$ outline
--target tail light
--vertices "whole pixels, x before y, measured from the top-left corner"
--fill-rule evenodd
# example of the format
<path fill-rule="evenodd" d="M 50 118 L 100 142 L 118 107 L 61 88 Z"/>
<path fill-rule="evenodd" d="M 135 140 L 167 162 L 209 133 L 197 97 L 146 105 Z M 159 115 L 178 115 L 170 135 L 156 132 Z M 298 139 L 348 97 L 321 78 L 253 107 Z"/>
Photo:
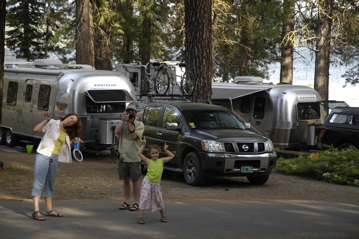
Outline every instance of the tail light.
<path fill-rule="evenodd" d="M 327 129 L 321 129 L 320 133 L 319 134 L 320 138 L 321 137 L 325 134 L 326 130 Z"/>

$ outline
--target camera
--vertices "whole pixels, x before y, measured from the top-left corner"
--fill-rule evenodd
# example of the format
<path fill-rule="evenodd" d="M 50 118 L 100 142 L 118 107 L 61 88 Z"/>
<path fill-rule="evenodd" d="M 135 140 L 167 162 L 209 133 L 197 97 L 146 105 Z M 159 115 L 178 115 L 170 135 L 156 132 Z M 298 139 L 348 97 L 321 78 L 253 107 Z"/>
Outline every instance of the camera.
<path fill-rule="evenodd" d="M 132 113 L 128 113 L 130 121 L 131 120 L 134 118 L 134 114 Z"/>

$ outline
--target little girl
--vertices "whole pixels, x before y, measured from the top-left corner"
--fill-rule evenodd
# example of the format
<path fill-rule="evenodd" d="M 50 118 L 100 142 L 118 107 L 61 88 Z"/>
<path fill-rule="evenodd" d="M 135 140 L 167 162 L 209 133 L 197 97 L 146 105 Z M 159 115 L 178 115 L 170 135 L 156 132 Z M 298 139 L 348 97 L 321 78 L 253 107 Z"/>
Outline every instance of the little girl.
<path fill-rule="evenodd" d="M 144 161 L 147 165 L 147 173 L 142 182 L 141 189 L 141 193 L 139 205 L 139 216 L 137 222 L 139 224 L 145 224 L 143 218 L 143 214 L 145 209 L 149 209 L 150 203 L 152 203 L 152 212 L 159 210 L 161 217 L 160 221 L 167 224 L 167 219 L 165 215 L 164 208 L 164 203 L 162 197 L 162 192 L 160 184 L 163 170 L 163 164 L 173 159 L 174 156 L 173 153 L 168 150 L 168 146 L 165 142 L 164 151 L 168 156 L 163 158 L 158 158 L 161 150 L 158 145 L 151 145 L 149 148 L 149 153 L 150 159 L 143 155 L 143 151 L 145 147 L 146 143 L 145 137 L 142 141 L 142 145 L 139 150 L 138 154 L 142 161 Z"/>

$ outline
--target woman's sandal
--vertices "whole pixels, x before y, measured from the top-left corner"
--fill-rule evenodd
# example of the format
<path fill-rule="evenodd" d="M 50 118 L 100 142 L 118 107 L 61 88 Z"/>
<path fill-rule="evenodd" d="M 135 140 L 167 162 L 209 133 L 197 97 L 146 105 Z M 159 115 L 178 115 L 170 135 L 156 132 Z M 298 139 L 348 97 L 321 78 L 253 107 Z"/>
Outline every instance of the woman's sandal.
<path fill-rule="evenodd" d="M 53 211 L 55 210 L 53 210 L 46 211 L 46 215 L 45 213 L 46 216 L 59 217 L 63 217 L 63 215 L 59 214 L 60 213 Z"/>
<path fill-rule="evenodd" d="M 40 213 L 41 214 L 40 211 L 34 211 L 32 214 L 32 218 L 35 220 L 41 221 L 45 221 L 46 219 L 41 215 L 40 216 L 36 213 Z"/>
<path fill-rule="evenodd" d="M 145 224 L 145 223 L 143 219 L 144 218 L 138 218 L 137 223 L 140 224 Z"/>
<path fill-rule="evenodd" d="M 168 221 L 166 216 L 161 216 L 160 222 L 165 223 L 169 222 Z"/>
<path fill-rule="evenodd" d="M 126 202 L 122 203 L 124 204 L 118 209 L 121 210 L 128 210 L 130 208 L 130 204 L 129 204 Z"/>
<path fill-rule="evenodd" d="M 139 210 L 139 207 L 137 203 L 134 203 L 131 208 L 128 209 L 131 211 L 135 211 Z"/>

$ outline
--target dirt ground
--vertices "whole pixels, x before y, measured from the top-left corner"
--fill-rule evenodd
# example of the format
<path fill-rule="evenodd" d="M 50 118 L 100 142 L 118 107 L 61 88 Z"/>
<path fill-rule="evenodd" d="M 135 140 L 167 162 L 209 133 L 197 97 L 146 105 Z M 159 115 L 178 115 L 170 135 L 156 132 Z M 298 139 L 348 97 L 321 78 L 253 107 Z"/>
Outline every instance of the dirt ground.
<path fill-rule="evenodd" d="M 273 173 L 267 183 L 261 186 L 250 185 L 245 177 L 215 178 L 208 180 L 206 186 L 196 187 L 190 186 L 185 184 L 181 174 L 169 172 L 165 172 L 162 179 L 163 196 L 165 201 L 187 201 L 191 200 L 220 201 L 271 201 L 276 200 L 280 201 L 293 200 L 305 201 L 310 200 L 337 201 L 359 201 L 359 187 L 338 185 L 304 178 Z M 108 151 L 103 151 L 97 154 L 92 151 L 83 151 L 84 159 L 81 163 L 74 160 L 72 164 L 60 163 L 54 191 L 55 191 L 54 200 L 85 200 L 89 201 L 104 200 L 119 201 L 119 206 L 123 200 L 122 182 L 118 180 L 117 169 L 117 164 L 112 162 Z M 31 192 L 33 180 L 33 170 L 35 153 L 29 154 L 23 150 L 0 145 L 0 161 L 4 162 L 4 170 L 0 170 L 0 200 L 31 200 Z"/>

